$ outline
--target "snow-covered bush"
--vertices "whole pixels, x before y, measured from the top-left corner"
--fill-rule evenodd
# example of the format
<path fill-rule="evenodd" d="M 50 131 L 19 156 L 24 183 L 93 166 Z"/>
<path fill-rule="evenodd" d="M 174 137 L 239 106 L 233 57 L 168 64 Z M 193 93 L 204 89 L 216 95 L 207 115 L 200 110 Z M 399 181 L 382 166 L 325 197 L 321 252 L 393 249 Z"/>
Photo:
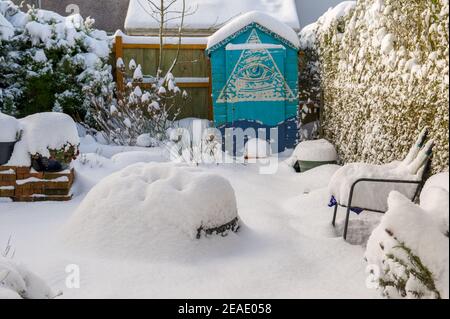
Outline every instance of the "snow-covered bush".
<path fill-rule="evenodd" d="M 25 116 L 36 112 L 55 111 L 68 113 L 78 120 L 89 120 L 90 99 L 83 94 L 83 88 L 88 87 L 100 98 L 104 96 L 105 91 L 113 86 L 111 68 L 108 64 L 110 52 L 110 41 L 105 32 L 93 29 L 93 20 L 89 18 L 85 20 L 77 14 L 64 17 L 50 11 L 38 10 L 30 7 L 27 13 L 22 12 L 19 7 L 9 1 L 0 0 L 0 14 L 1 20 L 6 21 L 14 28 L 14 35 L 0 40 L 0 111 L 13 115 Z"/>
<path fill-rule="evenodd" d="M 23 132 L 20 140 L 16 144 L 12 155 L 7 165 L 16 166 L 30 166 L 32 158 L 42 157 L 56 160 L 62 164 L 69 164 L 78 153 L 79 139 L 76 124 L 70 116 L 66 114 L 55 112 L 43 112 L 34 114 L 19 120 L 19 123 Z"/>
<path fill-rule="evenodd" d="M 9 241 L 4 251 L 0 253 L 0 299 L 52 299 L 58 296 L 60 294 L 54 292 L 43 280 L 33 273 L 28 270 L 25 266 L 14 261 L 11 256 L 11 245 Z"/>
<path fill-rule="evenodd" d="M 120 57 L 117 62 L 117 68 L 124 74 L 124 92 L 115 92 L 112 88 L 106 91 L 106 99 L 102 96 L 99 97 L 96 91 L 92 91 L 91 87 L 87 87 L 85 91 L 90 98 L 93 107 L 92 114 L 94 120 L 104 133 L 105 137 L 110 143 L 114 143 L 120 145 L 136 145 L 140 136 L 142 143 L 143 134 L 149 137 L 146 142 L 151 142 L 150 146 L 155 146 L 156 143 L 166 140 L 166 131 L 170 124 L 177 116 L 181 105 L 177 105 L 177 101 L 180 101 L 183 94 L 176 85 L 174 76 L 170 72 L 161 78 L 155 78 L 149 90 L 142 90 L 139 84 L 143 81 L 143 76 L 140 65 L 137 65 L 132 59 L 129 65 L 130 70 L 134 72 L 133 79 L 127 82 L 123 60 Z"/>
<path fill-rule="evenodd" d="M 357 2 L 347 1 L 329 11 L 314 24 L 305 28 L 300 34 L 302 48 L 319 60 L 309 62 L 319 74 L 313 73 L 313 79 L 320 78 L 323 101 L 322 127 L 324 136 L 337 146 L 340 157 L 346 162 L 361 161 L 380 164 L 404 157 L 419 127 L 430 126 L 430 134 L 436 141 L 433 163 L 433 171 L 442 171 L 448 165 L 449 91 L 449 60 L 448 37 L 449 3 L 445 0 L 428 1 L 416 0 L 405 2 L 394 0 L 361 0 Z"/>
<path fill-rule="evenodd" d="M 105 178 L 92 189 L 64 228 L 63 233 L 66 242 L 71 246 L 82 249 L 87 252 L 91 251 L 117 255 L 128 255 L 136 257 L 156 257 L 175 258 L 185 250 L 196 246 L 196 239 L 210 235 L 224 236 L 228 233 L 237 230 L 239 224 L 234 190 L 227 180 L 217 175 L 203 172 L 197 168 L 167 164 L 151 164 L 138 164 L 130 166 Z"/>
<path fill-rule="evenodd" d="M 365 257 L 372 272 L 373 284 L 377 285 L 383 296 L 390 298 L 449 298 L 449 238 L 441 232 L 439 225 L 434 218 L 421 207 L 413 203 L 403 195 L 397 192 L 392 192 L 389 197 L 388 202 L 389 209 L 379 225 L 373 232 L 368 242 Z M 446 197 L 448 203 L 448 191 Z"/>

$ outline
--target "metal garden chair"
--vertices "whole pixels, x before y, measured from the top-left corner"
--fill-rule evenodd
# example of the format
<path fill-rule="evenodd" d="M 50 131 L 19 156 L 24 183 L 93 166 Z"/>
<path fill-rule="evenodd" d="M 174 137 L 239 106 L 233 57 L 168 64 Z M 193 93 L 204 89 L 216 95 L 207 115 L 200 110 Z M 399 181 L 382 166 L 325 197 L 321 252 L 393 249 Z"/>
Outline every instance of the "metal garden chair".
<path fill-rule="evenodd" d="M 413 198 L 410 200 L 414 201 L 417 199 L 425 183 L 428 172 L 430 168 L 431 160 L 429 159 L 425 164 L 420 180 L 410 180 L 388 179 L 366 178 L 361 178 L 355 181 L 352 185 L 350 189 L 349 197 L 348 201 L 348 205 L 343 205 L 338 202 L 337 201 L 334 207 L 334 212 L 333 216 L 332 225 L 335 226 L 336 219 L 337 213 L 339 207 L 343 207 L 347 208 L 346 215 L 343 237 L 345 241 L 347 239 L 348 227 L 350 216 L 352 210 L 363 211 L 368 211 L 385 214 L 385 211 L 363 207 L 353 207 L 352 204 L 353 197 L 356 187 L 362 183 L 376 183 L 399 184 L 416 184 L 417 186 Z"/>

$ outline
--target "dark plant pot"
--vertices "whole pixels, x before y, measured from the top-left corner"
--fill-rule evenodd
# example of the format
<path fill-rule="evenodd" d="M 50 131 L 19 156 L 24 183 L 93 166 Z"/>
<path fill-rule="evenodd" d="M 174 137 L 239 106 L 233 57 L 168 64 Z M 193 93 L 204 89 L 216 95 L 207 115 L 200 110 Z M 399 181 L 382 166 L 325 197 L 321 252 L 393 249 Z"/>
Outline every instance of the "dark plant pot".
<path fill-rule="evenodd" d="M 55 160 L 46 158 L 44 157 L 39 156 L 37 157 L 33 157 L 32 160 L 32 166 L 36 171 L 45 172 L 59 172 L 65 170 L 69 168 L 69 164 L 64 163 L 60 163 L 60 162 Z"/>
<path fill-rule="evenodd" d="M 338 162 L 334 161 L 297 161 L 297 162 L 294 167 L 295 168 L 297 172 L 305 172 L 316 167 L 323 166 L 321 165 L 335 164 Z"/>
<path fill-rule="evenodd" d="M 14 146 L 16 142 L 15 141 L 13 142 L 0 142 L 0 165 L 3 165 L 7 163 L 11 157 L 12 154 L 14 149 Z"/>

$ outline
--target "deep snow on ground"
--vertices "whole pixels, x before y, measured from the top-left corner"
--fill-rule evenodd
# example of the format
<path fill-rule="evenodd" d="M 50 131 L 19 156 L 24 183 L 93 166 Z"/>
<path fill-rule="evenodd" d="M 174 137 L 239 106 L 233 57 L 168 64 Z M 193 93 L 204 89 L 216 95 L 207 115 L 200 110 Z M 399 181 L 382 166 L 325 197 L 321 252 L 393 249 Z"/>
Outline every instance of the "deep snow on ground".
<path fill-rule="evenodd" d="M 377 298 L 378 292 L 367 289 L 363 246 L 349 244 L 339 237 L 331 225 L 332 209 L 327 207 L 329 196 L 326 186 L 338 166 L 332 165 L 324 166 L 299 175 L 284 163 L 280 163 L 277 173 L 273 175 L 259 175 L 259 164 L 236 164 L 202 165 L 201 170 L 222 176 L 229 180 L 236 194 L 238 210 L 242 223 L 241 231 L 226 237 L 193 240 L 191 249 L 172 258 L 154 259 L 148 257 L 120 259 L 96 255 L 91 251 L 76 252 L 61 244 L 61 230 L 91 187 L 103 178 L 136 161 L 163 161 L 160 149 L 129 148 L 105 146 L 96 143 L 88 138 L 82 138 L 81 150 L 88 153 L 80 157 L 75 164 L 77 174 L 73 200 L 65 203 L 0 203 L 0 247 L 11 235 L 15 251 L 14 260 L 23 263 L 32 271 L 43 278 L 52 288 L 63 292 L 62 298 Z M 71 290 L 65 287 L 66 266 L 72 264 L 80 265 L 81 288 Z M 115 154 L 129 151 L 138 153 L 121 154 L 113 159 Z M 343 211 L 338 215 L 343 218 Z"/>

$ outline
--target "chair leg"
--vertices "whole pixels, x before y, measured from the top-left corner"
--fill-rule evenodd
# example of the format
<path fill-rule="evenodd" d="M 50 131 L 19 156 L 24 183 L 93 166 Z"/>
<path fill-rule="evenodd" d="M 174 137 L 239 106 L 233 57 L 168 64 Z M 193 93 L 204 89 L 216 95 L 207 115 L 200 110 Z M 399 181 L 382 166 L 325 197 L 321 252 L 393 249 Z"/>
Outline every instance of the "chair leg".
<path fill-rule="evenodd" d="M 332 221 L 332 226 L 335 227 L 335 224 L 337 215 L 338 205 L 336 204 L 334 208 L 333 220 Z"/>
<path fill-rule="evenodd" d="M 348 227 L 350 215 L 351 211 L 349 206 L 347 209 L 347 211 L 345 223 L 344 233 L 343 236 L 344 240 L 348 239 L 347 238 Z"/>

